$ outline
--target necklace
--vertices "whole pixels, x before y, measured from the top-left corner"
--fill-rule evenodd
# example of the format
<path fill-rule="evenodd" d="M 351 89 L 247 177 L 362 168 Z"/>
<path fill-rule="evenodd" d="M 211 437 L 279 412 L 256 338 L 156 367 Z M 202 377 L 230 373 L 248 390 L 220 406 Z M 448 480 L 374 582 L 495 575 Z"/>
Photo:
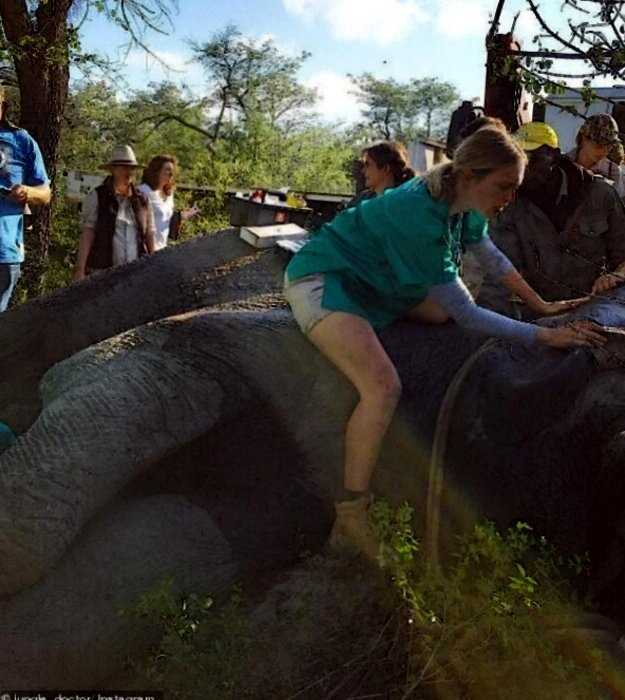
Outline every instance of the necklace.
<path fill-rule="evenodd" d="M 462 260 L 462 234 L 464 227 L 464 213 L 459 213 L 448 217 L 447 222 L 447 233 L 444 240 L 445 245 L 449 250 L 451 255 L 452 261 L 458 270 L 460 269 Z"/>

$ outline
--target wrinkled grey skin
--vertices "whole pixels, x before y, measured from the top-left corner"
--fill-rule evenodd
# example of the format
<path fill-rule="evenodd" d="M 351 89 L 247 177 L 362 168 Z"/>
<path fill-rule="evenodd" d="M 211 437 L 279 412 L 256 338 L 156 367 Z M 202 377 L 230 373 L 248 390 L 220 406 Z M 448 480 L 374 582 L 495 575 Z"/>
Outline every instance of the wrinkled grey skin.
<path fill-rule="evenodd" d="M 124 653 L 141 650 L 153 637 L 134 637 L 132 623 L 114 614 L 151 585 L 172 574 L 179 590 L 215 593 L 227 588 L 234 578 L 294 561 L 301 550 L 319 550 L 331 526 L 332 496 L 342 476 L 342 428 L 357 399 L 351 386 L 319 355 L 297 329 L 287 309 L 254 310 L 246 301 L 250 288 L 241 283 L 241 265 L 220 276 L 223 294 L 237 305 L 184 314 L 117 333 L 120 326 L 135 321 L 140 312 L 119 307 L 112 336 L 51 367 L 41 382 L 41 411 L 14 446 L 0 457 L 0 618 L 5 633 L 0 638 L 0 678 L 15 686 L 94 687 L 115 672 Z M 375 477 L 375 490 L 395 502 L 410 500 L 416 507 L 422 531 L 428 485 L 429 449 L 445 389 L 464 362 L 485 340 L 450 325 L 434 328 L 400 322 L 381 336 L 404 384 L 402 403 L 387 439 Z M 537 443 L 550 446 L 546 455 L 531 443 L 527 453 L 513 448 L 506 467 L 516 479 L 515 501 L 488 502 L 489 475 L 472 506 L 472 517 L 496 515 L 499 525 L 518 515 L 532 522 L 536 504 L 549 506 L 549 495 L 540 499 L 533 482 L 522 478 L 529 454 L 536 460 L 532 467 L 545 474 L 548 495 L 570 459 L 565 446 L 582 431 L 586 445 L 610 445 L 609 464 L 625 464 L 621 431 L 625 429 L 625 375 L 620 369 L 603 373 L 583 351 L 566 359 L 571 372 L 587 371 L 589 377 L 544 425 L 534 416 Z M 474 467 L 494 455 L 480 415 L 472 415 L 471 402 L 459 401 L 449 459 L 471 454 L 470 469 L 452 472 L 461 485 L 465 471 L 474 482 L 482 477 Z M 521 384 L 539 389 L 563 362 L 561 354 L 540 355 L 546 369 Z M 254 264 L 271 292 L 275 259 L 256 255 Z M 469 377 L 467 387 L 493 384 L 485 373 L 508 348 L 498 346 L 480 377 Z M 80 294 L 72 288 L 66 305 L 74 319 L 81 314 Z M 515 421 L 514 405 L 494 416 L 504 428 Z M 569 534 L 556 515 L 545 523 L 557 533 Z M 158 284 L 145 262 L 144 283 Z M 610 486 L 619 494 L 622 484 L 618 471 Z M 85 282 L 86 294 L 90 284 L 104 285 L 103 279 Z M 558 396 L 539 399 L 556 405 Z M 102 322 L 97 333 L 106 335 L 106 323 Z M 616 580 L 607 572 L 605 586 Z M 62 313 L 62 294 L 55 302 Z M 98 651 L 85 657 L 85 647 Z"/>

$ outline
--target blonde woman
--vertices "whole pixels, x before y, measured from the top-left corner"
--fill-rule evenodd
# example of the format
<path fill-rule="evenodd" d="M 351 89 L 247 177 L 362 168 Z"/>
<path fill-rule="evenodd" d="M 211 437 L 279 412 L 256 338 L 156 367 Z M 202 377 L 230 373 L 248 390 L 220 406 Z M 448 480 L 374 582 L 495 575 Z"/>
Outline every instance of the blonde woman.
<path fill-rule="evenodd" d="M 334 544 L 347 541 L 374 558 L 378 546 L 367 525 L 369 485 L 383 439 L 395 411 L 402 390 L 398 374 L 375 333 L 397 319 L 408 316 L 426 323 L 442 323 L 452 319 L 463 327 L 530 345 L 538 343 L 560 348 L 603 343 L 602 337 L 587 328 L 545 328 L 516 321 L 478 307 L 457 274 L 462 247 L 467 245 L 486 269 L 540 315 L 559 313 L 579 305 L 583 300 L 545 302 L 527 283 L 488 238 L 486 221 L 508 204 L 523 179 L 527 158 L 509 135 L 496 128 L 482 128 L 459 145 L 453 161 L 434 168 L 421 179 L 414 179 L 341 213 L 327 225 L 292 259 L 285 274 L 285 293 L 300 327 L 314 345 L 354 384 L 360 399 L 345 428 L 344 490 L 336 505 L 336 518 L 331 540 Z"/>

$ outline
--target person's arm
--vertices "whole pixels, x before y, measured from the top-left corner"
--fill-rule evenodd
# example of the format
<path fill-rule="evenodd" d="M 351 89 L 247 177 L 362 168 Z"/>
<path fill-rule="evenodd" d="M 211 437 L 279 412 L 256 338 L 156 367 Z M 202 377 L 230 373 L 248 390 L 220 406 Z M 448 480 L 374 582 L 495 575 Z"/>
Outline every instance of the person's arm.
<path fill-rule="evenodd" d="M 500 278 L 499 282 L 504 287 L 512 294 L 524 301 L 527 306 L 541 316 L 553 315 L 567 312 L 575 308 L 588 301 L 590 297 L 581 297 L 574 299 L 558 301 L 546 301 L 530 286 L 516 269 L 512 268 L 507 274 Z"/>
<path fill-rule="evenodd" d="M 460 279 L 452 282 L 431 287 L 427 296 L 440 305 L 457 324 L 466 329 L 530 345 L 538 343 L 561 348 L 579 345 L 588 345 L 603 344 L 604 338 L 588 328 L 572 327 L 547 328 L 517 321 L 478 306 Z"/>
<path fill-rule="evenodd" d="M 178 240 L 182 226 L 183 220 L 181 211 L 175 209 L 169 222 L 168 233 L 168 240 Z"/>
<path fill-rule="evenodd" d="M 606 234 L 607 262 L 610 272 L 598 276 L 593 285 L 592 294 L 601 293 L 613 288 L 625 282 L 625 207 L 622 201 L 614 189 L 610 188 L 607 192 L 604 206 L 607 213 L 608 227 Z"/>
<path fill-rule="evenodd" d="M 19 132 L 25 154 L 25 165 L 23 182 L 12 186 L 9 198 L 23 206 L 27 204 L 36 206 L 48 204 L 51 198 L 51 193 L 48 177 L 40 150 L 35 140 L 25 132 Z"/>
<path fill-rule="evenodd" d="M 155 223 L 152 208 L 148 201 L 147 212 L 145 237 L 146 247 L 149 254 L 153 254 L 155 251 Z"/>
<path fill-rule="evenodd" d="M 485 238 L 480 241 L 467 247 L 475 256 L 489 278 L 512 294 L 520 298 L 531 309 L 542 316 L 562 313 L 574 308 L 587 301 L 588 297 L 564 301 L 547 302 L 529 285 L 507 257 L 494 244 L 489 238 Z"/>
<path fill-rule="evenodd" d="M 489 230 L 489 240 L 505 258 L 509 261 L 512 268 L 522 269 L 524 261 L 516 223 L 518 216 L 518 204 L 513 203 L 490 223 Z M 517 310 L 511 299 L 511 296 L 506 289 L 500 282 L 502 271 L 496 266 L 492 268 L 483 259 L 485 255 L 475 248 L 482 244 L 468 245 L 467 249 L 480 259 L 480 266 L 485 275 L 479 293 L 479 303 L 485 307 L 510 316 L 514 316 L 518 314 Z"/>
<path fill-rule="evenodd" d="M 89 226 L 84 226 L 80 236 L 78 254 L 73 277 L 74 281 L 78 281 L 84 279 L 86 276 L 86 266 L 89 255 L 95 239 L 95 231 L 93 227 Z"/>
<path fill-rule="evenodd" d="M 36 206 L 48 204 L 51 198 L 51 191 L 48 183 L 35 186 L 19 184 L 13 186 L 8 197 L 13 201 L 19 204 L 24 205 L 28 204 Z"/>
<path fill-rule="evenodd" d="M 73 280 L 77 281 L 85 278 L 87 261 L 95 239 L 95 227 L 97 219 L 97 194 L 94 190 L 88 194 L 83 203 L 83 207 L 81 219 L 81 231 L 77 259 L 74 270 Z"/>

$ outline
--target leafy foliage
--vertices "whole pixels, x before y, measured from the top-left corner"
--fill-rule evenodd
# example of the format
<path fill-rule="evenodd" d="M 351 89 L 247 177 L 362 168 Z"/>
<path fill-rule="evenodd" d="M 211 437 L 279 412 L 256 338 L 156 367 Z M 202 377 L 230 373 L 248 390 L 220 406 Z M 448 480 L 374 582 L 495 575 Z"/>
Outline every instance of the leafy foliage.
<path fill-rule="evenodd" d="M 417 555 L 419 548 L 411 530 L 412 508 L 406 504 L 394 511 L 386 503 L 374 504 L 372 522 L 383 543 L 381 557 L 399 594 L 404 624 L 410 628 L 408 648 L 408 691 L 442 685 L 452 689 L 450 697 L 499 698 L 504 687 L 509 699 L 535 697 L 545 699 L 602 697 L 600 677 L 612 677 L 609 660 L 598 649 L 581 644 L 574 655 L 565 654 L 559 640 L 563 629 L 575 627 L 582 606 L 572 582 L 587 573 L 587 557 L 561 555 L 542 537 L 536 537 L 528 525 L 520 522 L 501 534 L 490 521 L 477 524 L 473 531 L 460 539 L 448 567 L 443 571 L 431 568 Z"/>
<path fill-rule="evenodd" d="M 403 84 L 393 79 L 380 79 L 369 73 L 364 73 L 359 76 L 350 76 L 356 88 L 355 93 L 366 106 L 361 113 L 364 118 L 362 127 L 378 138 L 398 140 L 408 142 L 420 137 L 441 136 L 446 130 L 451 109 L 459 99 L 459 94 L 453 85 L 434 78 L 414 79 Z"/>
<path fill-rule="evenodd" d="M 214 140 L 219 136 L 225 113 L 230 109 L 248 123 L 262 116 L 273 128 L 287 119 L 292 123 L 301 116 L 300 111 L 314 105 L 316 95 L 315 91 L 305 87 L 298 81 L 297 74 L 310 54 L 304 51 L 293 57 L 281 53 L 271 38 L 260 42 L 244 37 L 234 25 L 230 25 L 216 34 L 207 42 L 192 44 L 195 58 L 205 70 L 209 83 L 208 87 L 218 111 L 218 116 L 215 123 Z"/>
<path fill-rule="evenodd" d="M 178 700 L 206 697 L 216 700 L 232 698 L 233 693 L 245 671 L 245 664 L 250 641 L 246 618 L 241 612 L 242 599 L 240 589 L 235 587 L 227 601 L 215 611 L 213 597 L 194 594 L 181 597 L 174 594 L 172 579 L 166 579 L 141 597 L 135 606 L 121 612 L 138 623 L 159 624 L 162 630 L 162 637 L 159 645 L 151 651 L 143 661 L 131 663 L 135 671 L 153 687 L 167 688 L 168 697 L 174 697 Z"/>
<path fill-rule="evenodd" d="M 444 572 L 430 569 L 420 555 L 419 543 L 413 534 L 413 510 L 405 504 L 396 509 L 381 500 L 373 506 L 372 523 L 382 542 L 382 570 L 376 570 L 361 560 L 330 555 L 310 557 L 288 574 L 287 581 L 275 586 L 260 605 L 253 609 L 236 587 L 232 598 L 221 606 L 202 596 L 173 596 L 170 581 L 143 596 L 130 613 L 137 622 L 160 620 L 161 640 L 143 661 L 134 663 L 138 686 L 156 682 L 173 699 L 268 697 L 301 698 L 355 697 L 499 699 L 503 691 L 510 700 L 529 698 L 585 700 L 612 697 L 606 689 L 623 693 L 606 654 L 588 644 L 563 645 L 562 630 L 575 626 L 582 612 L 574 583 L 586 574 L 587 557 L 563 556 L 522 522 L 500 534 L 491 522 L 480 523 L 459 542 Z"/>
<path fill-rule="evenodd" d="M 501 72 L 515 70 L 526 89 L 541 101 L 550 102 L 546 95 L 562 93 L 565 88 L 577 92 L 586 106 L 597 98 L 591 86 L 594 79 L 610 76 L 616 83 L 625 80 L 625 2 L 621 0 L 563 0 L 556 20 L 548 19 L 544 6 L 534 0 L 526 0 L 526 6 L 536 21 L 538 29 L 532 40 L 534 53 L 524 57 L 522 61 L 508 57 L 503 62 Z M 572 107 L 560 107 L 566 111 L 582 116 Z"/>

